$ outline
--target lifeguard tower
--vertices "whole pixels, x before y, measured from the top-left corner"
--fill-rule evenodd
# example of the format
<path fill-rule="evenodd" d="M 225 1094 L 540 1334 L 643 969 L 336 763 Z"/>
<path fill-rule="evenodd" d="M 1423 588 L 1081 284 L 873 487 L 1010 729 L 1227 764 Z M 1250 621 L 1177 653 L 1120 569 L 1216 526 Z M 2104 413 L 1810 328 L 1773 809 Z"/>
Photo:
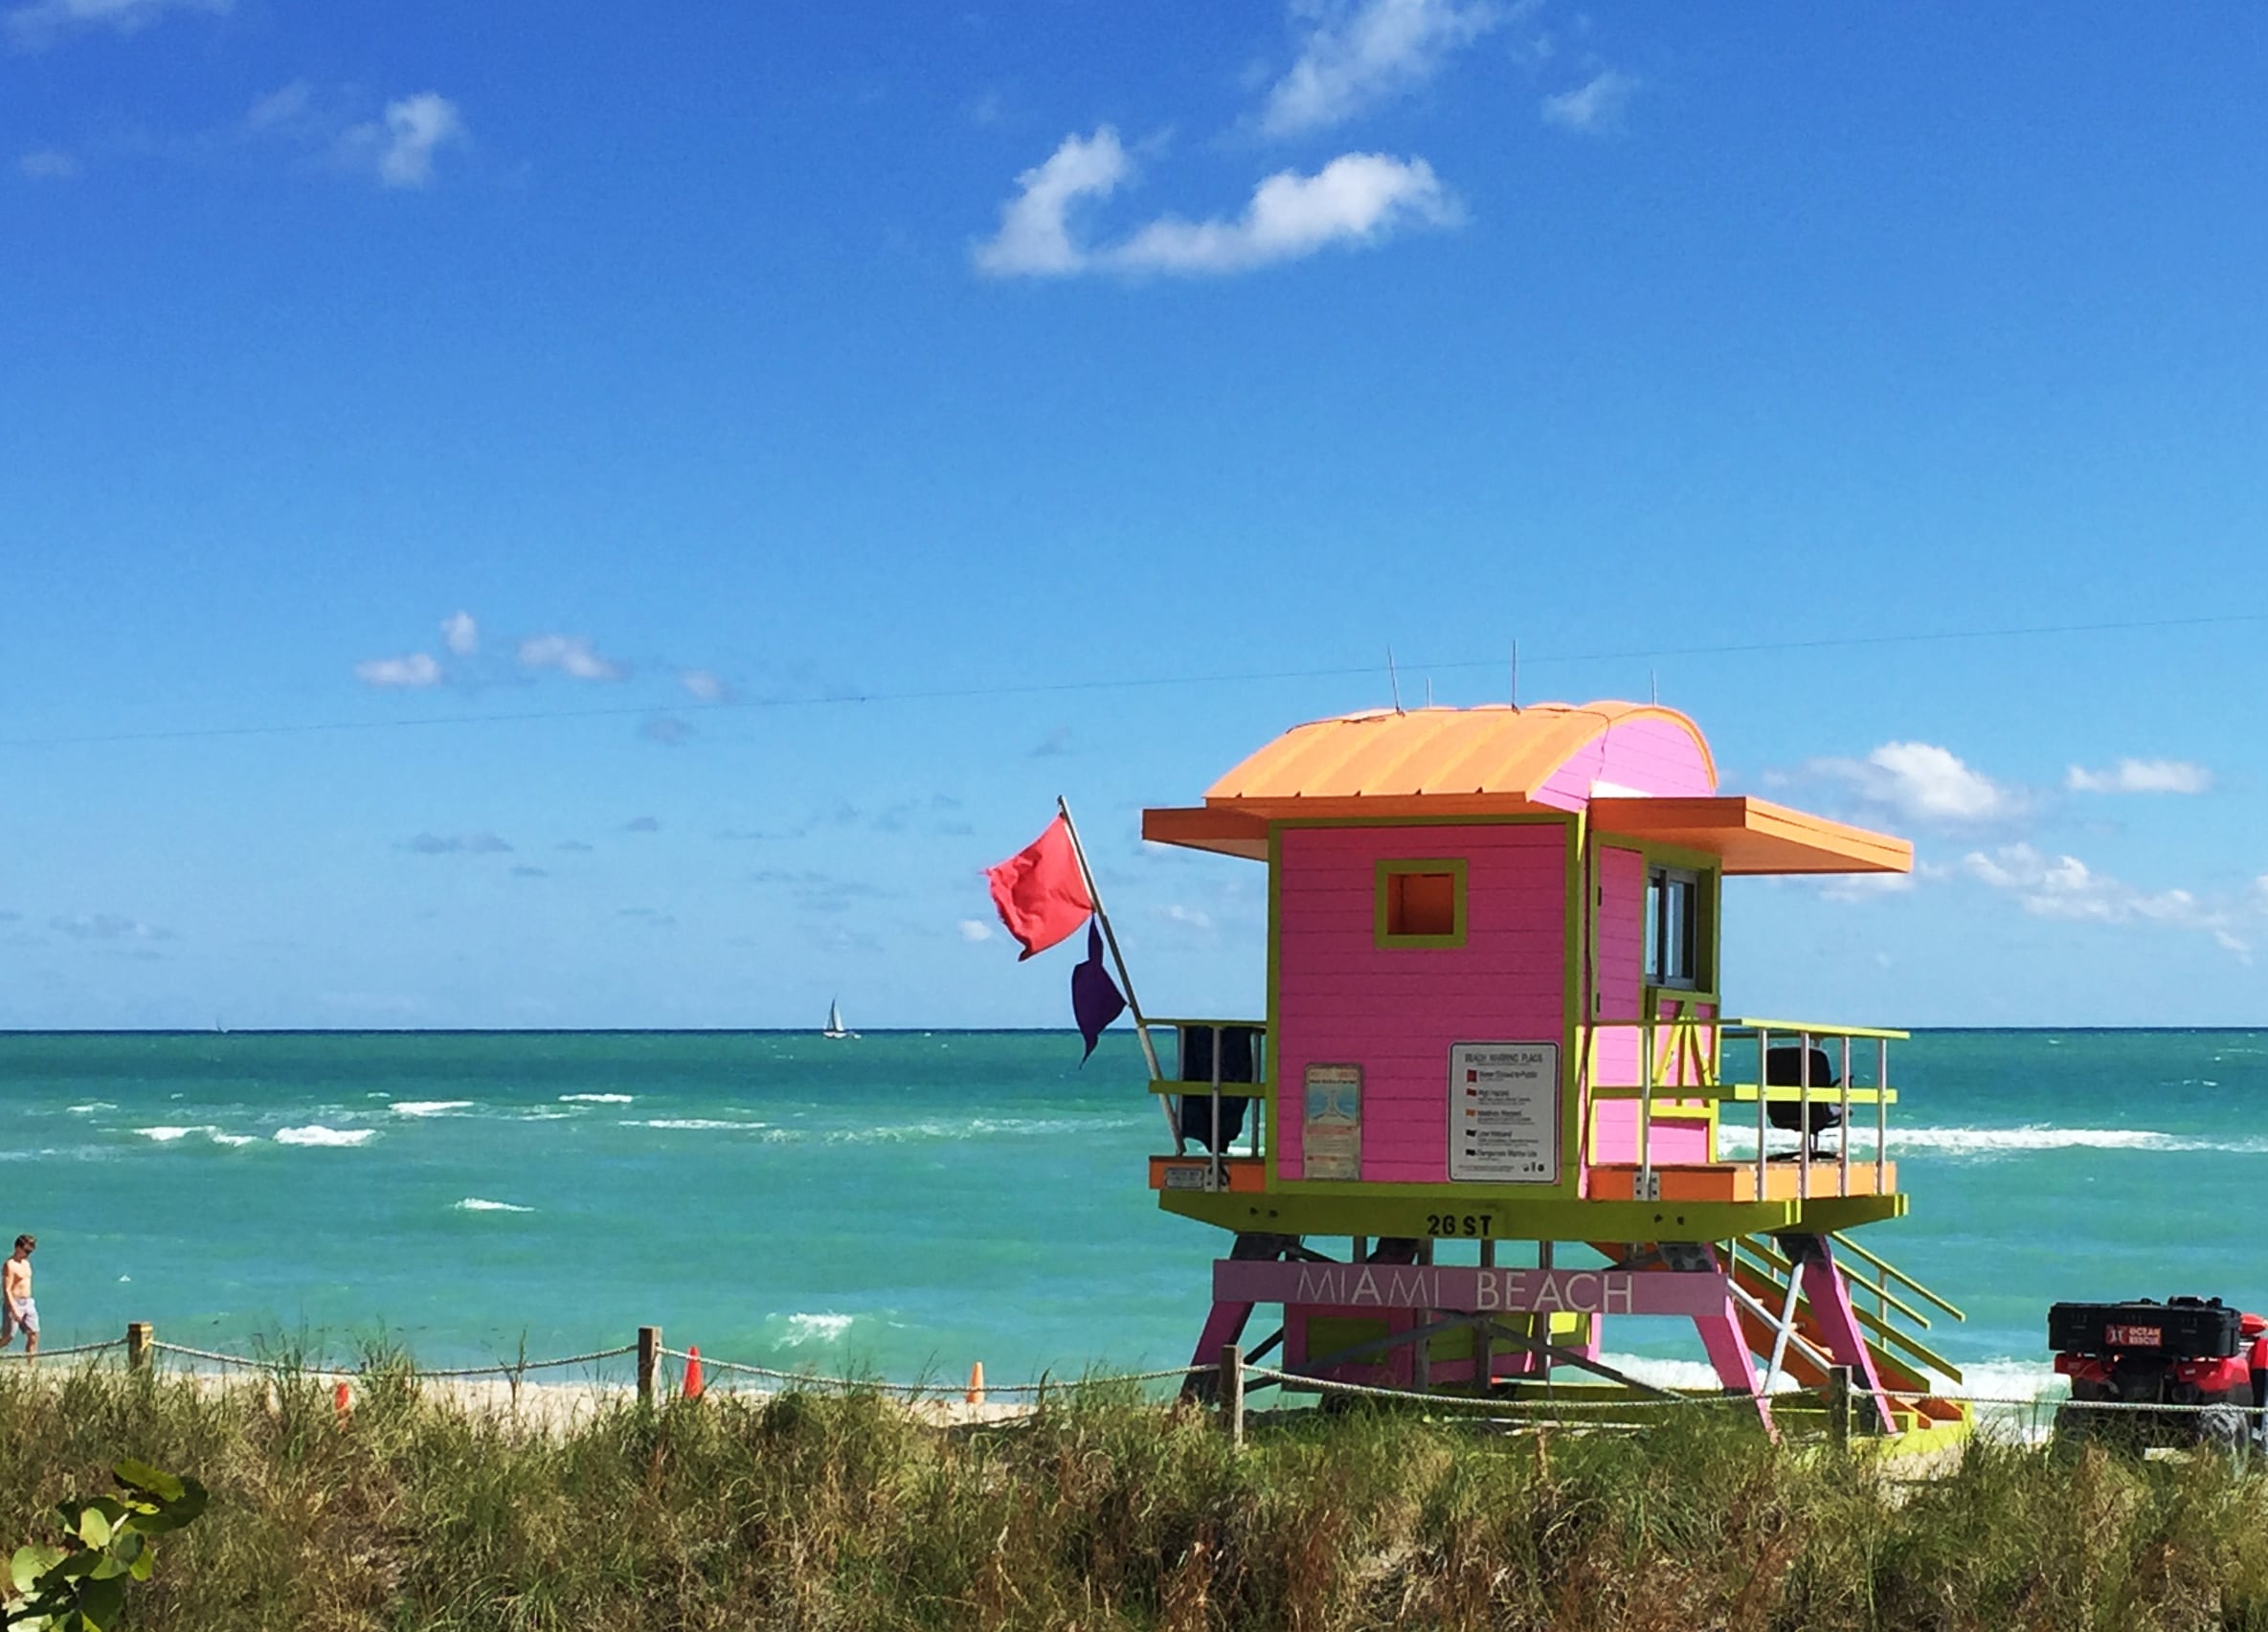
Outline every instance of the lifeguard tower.
<path fill-rule="evenodd" d="M 1914 1333 L 1957 1309 L 1850 1238 L 1908 1209 L 1887 1149 L 1892 1030 L 1726 1017 L 1738 972 L 1720 967 L 1721 882 L 1728 876 L 1907 873 L 1905 841 L 1745 796 L 1719 795 L 1708 743 L 1687 716 L 1661 705 L 1604 703 L 1382 711 L 1301 725 L 1243 761 L 1192 807 L 1146 810 L 1145 838 L 1262 862 L 1269 874 L 1266 1019 L 1150 1020 L 1177 1032 L 1176 1076 L 1150 1085 L 1167 1100 L 1177 1150 L 1149 1163 L 1163 1208 L 1231 1232 L 1195 1358 L 1208 1366 L 1264 1305 L 1282 1307 L 1282 1330 L 1252 1348 L 1298 1377 L 1528 1399 L 1664 1396 L 1601 1360 L 1606 1323 L 1644 1315 L 1690 1321 L 1723 1391 L 1752 1402 L 1769 1431 L 1775 1379 L 1820 1389 L 1843 1367 L 1876 1433 L 1959 1432 L 1966 1408 L 1929 1397 L 1926 1371 L 1959 1375 Z"/>

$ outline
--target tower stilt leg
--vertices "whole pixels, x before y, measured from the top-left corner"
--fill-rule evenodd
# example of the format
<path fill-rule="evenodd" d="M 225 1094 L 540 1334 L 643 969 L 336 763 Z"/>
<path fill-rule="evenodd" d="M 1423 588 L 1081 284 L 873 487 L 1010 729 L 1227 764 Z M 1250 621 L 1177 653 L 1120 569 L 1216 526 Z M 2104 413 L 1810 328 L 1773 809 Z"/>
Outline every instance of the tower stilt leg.
<path fill-rule="evenodd" d="M 1830 1241 L 1824 1236 L 1780 1237 L 1798 1265 L 1804 1292 L 1822 1342 L 1835 1364 L 1849 1366 L 1871 1397 L 1883 1432 L 1895 1432 L 1897 1427 L 1875 1364 L 1855 1314 L 1846 1280 L 1834 1261 Z"/>
<path fill-rule="evenodd" d="M 1726 1296 L 1721 1312 L 1695 1316 L 1695 1324 L 1720 1383 L 1729 1394 L 1746 1396 L 1755 1401 L 1763 1426 L 1777 1439 L 1777 1429 L 1772 1418 L 1768 1398 L 1761 1393 L 1761 1382 L 1731 1297 Z M 1705 1249 L 1714 1267 L 1717 1259 L 1713 1249 Z"/>

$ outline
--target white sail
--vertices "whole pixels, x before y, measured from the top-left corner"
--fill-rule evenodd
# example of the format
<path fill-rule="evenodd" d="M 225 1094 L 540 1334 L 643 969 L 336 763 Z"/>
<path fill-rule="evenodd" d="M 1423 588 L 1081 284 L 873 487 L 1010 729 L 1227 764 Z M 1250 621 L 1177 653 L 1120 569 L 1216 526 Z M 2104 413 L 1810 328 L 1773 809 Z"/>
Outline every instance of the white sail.
<path fill-rule="evenodd" d="M 828 1017 L 822 1036 L 839 1039 L 857 1036 L 846 1028 L 840 1008 L 839 1000 L 831 999 Z"/>

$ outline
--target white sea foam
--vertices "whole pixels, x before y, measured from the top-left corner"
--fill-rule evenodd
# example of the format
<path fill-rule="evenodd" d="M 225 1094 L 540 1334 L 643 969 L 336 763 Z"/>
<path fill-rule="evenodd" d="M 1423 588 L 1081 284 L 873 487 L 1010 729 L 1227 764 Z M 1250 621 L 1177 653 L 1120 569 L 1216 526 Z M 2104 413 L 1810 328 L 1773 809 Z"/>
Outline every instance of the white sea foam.
<path fill-rule="evenodd" d="M 374 1129 L 334 1129 L 318 1124 L 304 1127 L 281 1129 L 273 1136 L 275 1142 L 285 1145 L 322 1147 L 352 1147 L 361 1145 L 374 1136 Z"/>
<path fill-rule="evenodd" d="M 895 1143 L 932 1140 L 949 1142 L 989 1137 L 1028 1137 L 1060 1134 L 1091 1135 L 1103 1130 L 1152 1126 L 1150 1119 L 1131 1116 L 1112 1118 L 998 1118 L 929 1119 L 920 1122 L 829 1131 L 824 1137 L 831 1143 Z"/>
<path fill-rule="evenodd" d="M 617 1105 L 632 1103 L 637 1096 L 624 1093 L 573 1093 L 557 1096 L 561 1103 L 611 1104 Z"/>
<path fill-rule="evenodd" d="M 2268 1138 L 2219 1139 L 2145 1129 L 2032 1127 L 2003 1129 L 1906 1127 L 1891 1124 L 1887 1146 L 1893 1157 L 1902 1151 L 1928 1151 L 1948 1154 L 1988 1157 L 2071 1149 L 2123 1150 L 2182 1152 L 2268 1153 Z M 1757 1142 L 1752 1126 L 1727 1123 L 1718 1127 L 1719 1156 L 1753 1155 Z M 1850 1143 L 1854 1153 L 1863 1150 L 1871 1160 L 1875 1143 L 1872 1127 L 1853 1127 Z M 1792 1134 L 1774 1142 L 1793 1148 Z M 1833 1160 L 1831 1136 L 1826 1160 Z"/>
<path fill-rule="evenodd" d="M 571 1111 L 545 1109 L 523 1112 L 516 1120 L 540 1122 L 572 1119 L 575 1113 Z"/>
<path fill-rule="evenodd" d="M 170 1143 L 197 1133 L 213 1134 L 216 1130 L 209 1127 L 157 1126 L 138 1129 L 134 1130 L 143 1136 L 161 1143 Z"/>
<path fill-rule="evenodd" d="M 536 1210 L 531 1207 L 478 1197 L 466 1197 L 454 1204 L 454 1209 L 471 1212 L 497 1212 L 522 1214 L 531 1213 Z"/>
<path fill-rule="evenodd" d="M 113 1103 L 97 1101 L 79 1105 L 75 1105 L 67 1107 L 68 1112 L 74 1114 L 91 1114 L 97 1111 L 118 1108 Z"/>
<path fill-rule="evenodd" d="M 673 1130 L 755 1130 L 765 1128 L 767 1124 L 757 1121 L 740 1121 L 706 1118 L 670 1118 L 649 1120 L 641 1122 L 627 1122 L 621 1125 Z"/>
<path fill-rule="evenodd" d="M 264 1142 L 261 1138 L 256 1135 L 235 1134 L 213 1131 L 211 1136 L 213 1143 L 227 1147 L 237 1148 L 260 1144 Z"/>
<path fill-rule="evenodd" d="M 420 1117 L 445 1114 L 473 1107 L 475 1101 L 438 1101 L 435 1102 L 395 1102 L 389 1107 L 393 1113 L 404 1116 Z"/>
<path fill-rule="evenodd" d="M 851 1314 L 828 1313 L 793 1313 L 788 1316 L 789 1332 L 781 1339 L 782 1347 L 798 1347 L 814 1342 L 837 1342 L 846 1334 L 855 1320 Z"/>

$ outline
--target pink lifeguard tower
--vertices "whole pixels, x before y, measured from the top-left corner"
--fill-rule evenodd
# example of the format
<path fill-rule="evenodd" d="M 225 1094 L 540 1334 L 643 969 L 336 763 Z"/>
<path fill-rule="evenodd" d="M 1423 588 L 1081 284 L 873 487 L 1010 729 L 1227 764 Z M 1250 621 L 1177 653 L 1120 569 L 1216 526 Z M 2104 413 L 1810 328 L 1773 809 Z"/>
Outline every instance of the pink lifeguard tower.
<path fill-rule="evenodd" d="M 1931 1397 L 1929 1373 L 1960 1375 L 1915 1333 L 1957 1309 L 1853 1240 L 1851 1232 L 1907 1212 L 1887 1142 L 1892 1030 L 1727 1017 L 1739 973 L 1719 961 L 1725 877 L 1908 872 L 1906 841 L 1744 796 L 1718 794 L 1710 747 L 1691 718 L 1660 705 L 1606 703 L 1385 711 L 1314 722 L 1286 732 L 1215 782 L 1200 806 L 1145 811 L 1145 838 L 1262 862 L 1269 875 L 1266 1018 L 1147 1020 L 1177 1035 L 1172 1076 L 1150 1085 L 1167 1099 L 1176 1150 L 1149 1163 L 1164 1209 L 1231 1232 L 1195 1357 L 1202 1365 L 1246 1335 L 1256 1308 L 1281 1307 L 1281 1330 L 1249 1351 L 1295 1376 L 1410 1390 L 1486 1391 L 1515 1400 L 1665 1396 L 1601 1359 L 1606 1322 L 1651 1315 L 1690 1322 L 1722 1390 L 1749 1400 L 1771 1429 L 1775 1384 L 1825 1390 L 1840 1367 L 1876 1432 L 1921 1436 L 1965 1428 L 1965 1407 Z"/>

